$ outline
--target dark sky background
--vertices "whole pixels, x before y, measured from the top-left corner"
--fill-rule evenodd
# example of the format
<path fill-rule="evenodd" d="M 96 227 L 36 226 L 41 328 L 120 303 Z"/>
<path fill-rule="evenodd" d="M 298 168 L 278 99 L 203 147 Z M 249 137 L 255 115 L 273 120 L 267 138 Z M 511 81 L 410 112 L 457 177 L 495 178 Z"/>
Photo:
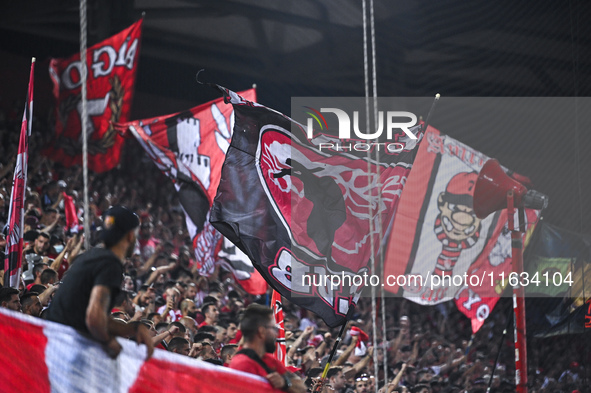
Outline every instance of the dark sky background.
<path fill-rule="evenodd" d="M 591 83 L 591 3 L 583 0 L 557 1 L 476 1 L 375 0 L 377 92 L 380 97 L 430 97 L 439 92 L 443 97 L 430 124 L 487 155 L 499 159 L 503 165 L 531 178 L 538 190 L 550 195 L 550 205 L 544 216 L 548 222 L 574 231 L 591 232 L 591 154 L 589 114 Z M 234 90 L 244 90 L 256 83 L 260 103 L 289 115 L 291 97 L 324 96 L 364 96 L 363 23 L 361 1 L 304 0 L 292 1 L 256 0 L 203 1 L 157 0 L 89 0 L 89 46 L 125 28 L 146 12 L 132 120 L 183 110 L 218 97 L 216 92 L 195 82 L 196 71 L 205 67 L 204 80 L 218 83 Z M 24 99 L 31 56 L 37 56 L 35 112 L 44 117 L 52 104 L 47 66 L 50 57 L 66 57 L 79 50 L 78 1 L 66 0 L 51 2 L 34 0 L 25 2 L 3 1 L 0 16 L 0 107 L 7 108 Z M 506 97 L 555 97 L 555 101 L 531 101 L 515 108 Z M 500 98 L 487 105 L 470 97 Z M 426 117 L 429 103 L 420 114 Z"/>

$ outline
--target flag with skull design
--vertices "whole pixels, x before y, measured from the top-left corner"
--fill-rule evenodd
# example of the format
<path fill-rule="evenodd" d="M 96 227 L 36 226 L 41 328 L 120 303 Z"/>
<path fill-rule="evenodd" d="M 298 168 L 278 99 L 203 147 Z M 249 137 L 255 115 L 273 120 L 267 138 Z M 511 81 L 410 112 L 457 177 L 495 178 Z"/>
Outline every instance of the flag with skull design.
<path fill-rule="evenodd" d="M 212 208 L 210 221 L 220 232 L 247 254 L 270 285 L 288 300 L 317 314 L 331 327 L 341 325 L 354 308 L 371 273 L 369 266 L 370 258 L 375 257 L 379 244 L 380 232 L 385 232 L 394 212 L 416 154 L 417 143 L 408 143 L 405 148 L 394 154 L 384 154 L 377 160 L 365 152 L 349 151 L 345 152 L 320 150 L 318 144 L 328 136 L 316 133 L 310 140 L 303 126 L 282 114 L 263 106 L 245 100 L 233 92 L 220 87 L 227 101 L 234 105 L 235 125 L 231 144 L 226 155 L 219 187 Z M 421 125 L 411 129 L 419 142 L 422 138 Z"/>

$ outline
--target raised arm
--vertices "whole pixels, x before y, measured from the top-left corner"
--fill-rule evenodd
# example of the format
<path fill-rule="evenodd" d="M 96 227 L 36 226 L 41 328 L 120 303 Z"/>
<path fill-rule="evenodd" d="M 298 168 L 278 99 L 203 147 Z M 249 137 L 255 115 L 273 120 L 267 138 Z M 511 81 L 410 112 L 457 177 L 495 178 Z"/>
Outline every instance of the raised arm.
<path fill-rule="evenodd" d="M 350 344 L 337 359 L 333 362 L 333 366 L 339 366 L 345 363 L 355 348 L 358 340 L 358 336 L 352 336 L 352 340 Z"/>
<path fill-rule="evenodd" d="M 58 271 L 61 265 L 65 255 L 69 250 L 72 244 L 71 239 L 69 239 L 65 247 L 64 248 L 58 255 L 54 260 L 50 266 L 50 268 L 56 271 Z"/>
<path fill-rule="evenodd" d="M 75 257 L 79 254 L 82 248 L 84 241 L 84 236 L 85 235 L 81 234 L 76 237 L 77 241 L 77 242 L 74 246 L 71 252 L 69 253 L 67 261 L 70 267 L 75 260 Z"/>

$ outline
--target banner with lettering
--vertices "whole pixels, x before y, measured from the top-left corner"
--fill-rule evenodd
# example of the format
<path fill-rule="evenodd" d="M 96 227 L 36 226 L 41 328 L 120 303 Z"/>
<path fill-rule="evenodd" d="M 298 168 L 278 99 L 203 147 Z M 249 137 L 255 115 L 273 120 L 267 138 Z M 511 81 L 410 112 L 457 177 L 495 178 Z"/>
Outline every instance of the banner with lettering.
<path fill-rule="evenodd" d="M 88 127 L 87 132 L 88 168 L 96 172 L 104 172 L 115 168 L 119 162 L 124 139 L 113 127 L 114 122 L 128 122 L 139 55 L 141 30 L 143 19 L 140 20 L 121 32 L 89 48 L 87 52 L 87 105 Z M 81 97 L 82 75 L 82 65 L 79 53 L 65 59 L 50 59 L 49 73 L 54 84 L 53 94 L 56 100 L 55 117 L 55 133 L 53 139 L 43 153 L 55 162 L 59 162 L 67 167 L 82 163 L 82 106 Z"/>

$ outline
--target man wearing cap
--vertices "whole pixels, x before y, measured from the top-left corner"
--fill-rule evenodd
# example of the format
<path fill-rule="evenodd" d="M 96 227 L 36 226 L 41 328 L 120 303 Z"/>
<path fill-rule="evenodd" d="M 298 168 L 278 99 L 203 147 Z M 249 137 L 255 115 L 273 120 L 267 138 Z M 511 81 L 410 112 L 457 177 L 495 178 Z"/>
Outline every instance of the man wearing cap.
<path fill-rule="evenodd" d="M 103 218 L 102 240 L 105 248 L 93 248 L 78 257 L 76 262 L 70 268 L 46 313 L 46 319 L 71 326 L 83 333 L 89 334 L 95 339 L 103 344 L 105 350 L 110 357 L 116 358 L 122 349 L 115 336 L 125 337 L 134 336 L 138 343 L 145 343 L 148 348 L 148 358 L 153 352 L 152 339 L 148 329 L 142 324 L 128 325 L 116 321 L 109 315 L 115 299 L 120 290 L 123 278 L 123 262 L 133 251 L 136 242 L 139 219 L 136 214 L 122 206 L 116 206 L 106 211 Z"/>

